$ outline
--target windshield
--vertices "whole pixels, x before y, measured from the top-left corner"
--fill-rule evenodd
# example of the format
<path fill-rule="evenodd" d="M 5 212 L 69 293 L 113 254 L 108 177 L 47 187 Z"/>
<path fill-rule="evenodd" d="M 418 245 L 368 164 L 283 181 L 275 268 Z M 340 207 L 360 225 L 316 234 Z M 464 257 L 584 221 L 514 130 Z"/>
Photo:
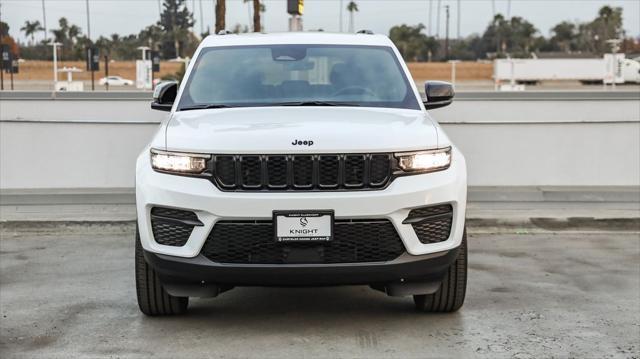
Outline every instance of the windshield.
<path fill-rule="evenodd" d="M 238 46 L 205 48 L 200 52 L 181 97 L 178 109 L 252 106 L 309 105 L 363 106 L 420 109 L 410 85 L 391 47 L 379 46 L 308 45 L 260 45 L 256 46 Z"/>

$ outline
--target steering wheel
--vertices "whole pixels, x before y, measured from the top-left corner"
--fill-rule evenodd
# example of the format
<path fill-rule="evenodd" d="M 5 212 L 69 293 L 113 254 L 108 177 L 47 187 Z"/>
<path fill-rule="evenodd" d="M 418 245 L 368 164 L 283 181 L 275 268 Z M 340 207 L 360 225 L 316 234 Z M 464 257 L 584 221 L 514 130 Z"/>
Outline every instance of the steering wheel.
<path fill-rule="evenodd" d="M 359 91 L 360 93 L 369 95 L 377 98 L 377 95 L 371 90 L 367 88 L 360 86 L 348 86 L 339 90 L 332 94 L 332 96 L 337 96 L 345 94 L 354 93 L 354 90 Z"/>

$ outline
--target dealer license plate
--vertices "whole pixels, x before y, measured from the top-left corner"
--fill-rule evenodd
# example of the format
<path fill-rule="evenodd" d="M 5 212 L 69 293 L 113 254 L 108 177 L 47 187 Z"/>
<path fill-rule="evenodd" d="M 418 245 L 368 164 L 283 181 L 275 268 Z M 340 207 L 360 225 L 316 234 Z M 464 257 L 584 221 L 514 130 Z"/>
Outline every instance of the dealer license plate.
<path fill-rule="evenodd" d="M 333 236 L 333 232 L 334 212 L 325 210 L 310 210 L 308 211 L 274 211 L 273 215 L 274 219 L 274 229 L 276 241 L 281 242 L 302 242 L 319 241 L 324 242 L 332 240 Z"/>

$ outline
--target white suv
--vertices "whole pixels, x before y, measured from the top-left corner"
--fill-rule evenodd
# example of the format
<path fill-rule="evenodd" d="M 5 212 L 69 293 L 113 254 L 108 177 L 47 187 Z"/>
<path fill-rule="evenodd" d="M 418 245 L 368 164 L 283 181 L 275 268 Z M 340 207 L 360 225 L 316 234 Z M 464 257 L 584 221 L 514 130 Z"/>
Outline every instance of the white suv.
<path fill-rule="evenodd" d="M 466 286 L 467 254 L 465 228 L 466 184 L 465 158 L 425 110 L 449 105 L 454 97 L 451 85 L 441 82 L 426 82 L 423 102 L 397 49 L 386 36 L 368 34 L 287 33 L 283 34 L 216 35 L 207 37 L 198 48 L 181 84 L 163 83 L 155 90 L 152 108 L 171 112 L 147 148 L 137 158 L 136 185 L 137 214 L 136 257 L 136 282 L 139 308 L 149 316 L 185 313 L 189 297 L 213 297 L 236 286 L 291 286 L 368 285 L 391 296 L 413 296 L 416 307 L 421 311 L 452 312 L 462 307 Z"/>

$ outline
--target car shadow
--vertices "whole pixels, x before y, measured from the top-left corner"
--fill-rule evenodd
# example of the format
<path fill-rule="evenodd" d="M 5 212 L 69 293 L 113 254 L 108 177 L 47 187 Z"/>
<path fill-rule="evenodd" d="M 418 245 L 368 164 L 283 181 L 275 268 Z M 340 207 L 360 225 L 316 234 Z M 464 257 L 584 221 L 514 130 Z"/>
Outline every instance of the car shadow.
<path fill-rule="evenodd" d="M 429 314 L 415 311 L 412 297 L 389 297 L 385 294 L 363 286 L 341 287 L 278 288 L 252 287 L 236 288 L 215 298 L 209 299 L 191 298 L 188 315 L 178 317 L 165 317 L 161 319 L 179 323 L 178 327 L 193 329 L 199 327 L 205 330 L 210 330 L 211 326 L 233 328 L 241 327 L 249 332 L 267 330 L 272 333 L 283 332 L 289 333 L 297 329 L 304 330 L 315 327 L 328 329 L 366 326 L 387 323 L 400 326 L 423 320 L 435 323 L 443 321 L 449 326 L 456 326 L 461 319 L 459 313 L 445 314 Z"/>

